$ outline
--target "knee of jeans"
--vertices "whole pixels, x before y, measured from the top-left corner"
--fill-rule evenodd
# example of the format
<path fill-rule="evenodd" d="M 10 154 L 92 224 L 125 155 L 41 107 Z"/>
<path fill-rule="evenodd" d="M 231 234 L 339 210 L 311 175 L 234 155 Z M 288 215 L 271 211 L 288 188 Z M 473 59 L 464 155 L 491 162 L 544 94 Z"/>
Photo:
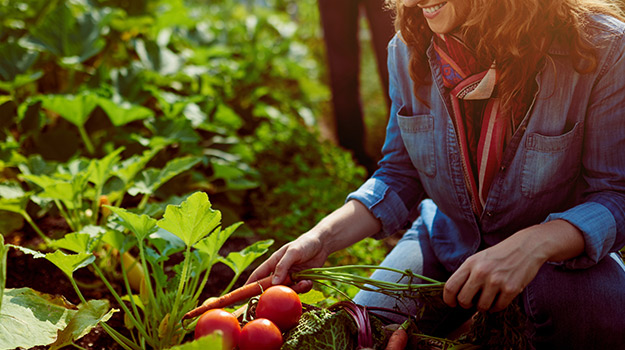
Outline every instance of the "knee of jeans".
<path fill-rule="evenodd" d="M 526 288 L 523 293 L 524 309 L 528 318 L 528 336 L 537 349 L 574 349 L 609 348 L 623 345 L 622 331 L 625 327 L 625 319 L 620 314 L 625 300 L 623 292 L 614 292 L 601 283 L 601 279 L 593 279 L 588 271 L 564 271 L 555 266 L 547 264 L 540 271 L 536 277 Z"/>

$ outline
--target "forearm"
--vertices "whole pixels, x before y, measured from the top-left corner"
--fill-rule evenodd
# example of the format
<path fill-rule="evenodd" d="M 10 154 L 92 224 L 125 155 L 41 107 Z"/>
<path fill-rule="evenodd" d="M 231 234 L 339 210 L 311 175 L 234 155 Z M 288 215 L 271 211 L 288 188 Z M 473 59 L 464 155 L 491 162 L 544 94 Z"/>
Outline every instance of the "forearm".
<path fill-rule="evenodd" d="M 585 244 L 582 232 L 573 225 L 564 220 L 554 220 L 529 227 L 518 232 L 509 238 L 516 241 L 521 247 L 525 247 L 526 251 L 530 252 L 534 252 L 534 256 L 542 263 L 547 262 L 559 262 L 571 259 L 581 255 L 584 251 Z"/>
<path fill-rule="evenodd" d="M 356 200 L 350 200 L 341 207 L 327 216 L 316 225 L 309 233 L 317 236 L 319 240 L 324 246 L 328 254 L 345 248 L 363 239 L 371 236 L 380 231 L 381 227 L 380 221 L 360 202 Z"/>

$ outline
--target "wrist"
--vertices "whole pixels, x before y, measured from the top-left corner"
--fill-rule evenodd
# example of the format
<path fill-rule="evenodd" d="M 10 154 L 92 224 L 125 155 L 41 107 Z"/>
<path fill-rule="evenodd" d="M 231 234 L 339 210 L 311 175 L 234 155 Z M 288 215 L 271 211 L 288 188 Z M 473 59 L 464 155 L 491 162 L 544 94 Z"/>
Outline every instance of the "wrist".
<path fill-rule="evenodd" d="M 545 262 L 559 262 L 577 257 L 583 253 L 585 245 L 583 234 L 578 228 L 564 220 L 556 220 L 533 226 L 521 231 L 527 233 L 527 242 L 529 242 L 537 257 Z"/>

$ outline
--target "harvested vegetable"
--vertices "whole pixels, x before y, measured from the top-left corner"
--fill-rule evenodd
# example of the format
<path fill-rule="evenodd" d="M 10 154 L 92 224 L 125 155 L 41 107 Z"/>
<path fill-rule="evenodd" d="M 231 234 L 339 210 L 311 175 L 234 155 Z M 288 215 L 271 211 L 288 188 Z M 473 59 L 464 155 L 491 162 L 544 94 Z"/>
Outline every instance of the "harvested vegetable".
<path fill-rule="evenodd" d="M 256 318 L 266 318 L 270 320 L 275 324 L 283 331 L 288 330 L 296 326 L 302 313 L 302 304 L 297 293 L 287 286 L 277 285 L 269 288 L 263 292 L 258 301 L 256 308 Z"/>
<path fill-rule="evenodd" d="M 392 333 L 386 346 L 385 350 L 401 350 L 405 349 L 408 343 L 408 337 L 407 330 L 410 320 L 408 320 L 403 323 Z"/>
<path fill-rule="evenodd" d="M 192 310 L 185 314 L 182 319 L 183 320 L 196 317 L 211 309 L 224 308 L 246 300 L 250 298 L 261 294 L 265 290 L 272 286 L 272 276 L 269 276 L 255 282 L 245 285 L 226 294 L 220 297 L 213 299 L 199 307 Z M 287 285 L 291 284 L 291 281 L 288 277 L 283 283 Z"/>
<path fill-rule="evenodd" d="M 262 318 L 258 318 L 245 324 L 241 331 L 241 336 L 239 340 L 239 350 L 278 350 L 282 347 L 283 339 L 280 330 L 274 323 L 267 319 Z"/>
<path fill-rule="evenodd" d="M 217 332 L 221 334 L 223 345 L 223 349 L 230 350 L 237 346 L 241 333 L 241 328 L 237 319 L 230 313 L 222 309 L 214 309 L 206 312 L 200 316 L 196 325 L 194 335 L 195 339 L 212 334 Z"/>

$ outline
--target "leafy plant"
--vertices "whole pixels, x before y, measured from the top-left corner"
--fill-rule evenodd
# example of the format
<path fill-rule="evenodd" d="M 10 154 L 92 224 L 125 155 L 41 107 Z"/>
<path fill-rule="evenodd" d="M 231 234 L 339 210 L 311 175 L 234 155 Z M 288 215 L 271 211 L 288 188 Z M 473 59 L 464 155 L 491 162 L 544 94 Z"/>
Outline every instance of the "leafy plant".
<path fill-rule="evenodd" d="M 206 284 L 212 266 L 221 259 L 218 254 L 221 247 L 240 224 L 236 224 L 225 229 L 221 229 L 221 215 L 219 211 L 213 210 L 206 194 L 199 192 L 190 196 L 178 206 L 168 206 L 162 219 L 156 220 L 144 215 L 138 215 L 117 207 L 109 207 L 119 218 L 119 224 L 132 233 L 139 251 L 139 262 L 146 273 L 139 296 L 133 295 L 126 273 L 128 267 L 122 262 L 122 270 L 125 289 L 128 294 L 123 300 L 129 301 L 130 309 L 122 302 L 122 298 L 109 283 L 100 269 L 96 267 L 96 271 L 122 306 L 131 327 L 136 333 L 136 341 L 125 338 L 120 334 L 113 333 L 124 347 L 135 349 L 145 348 L 146 344 L 156 349 L 162 349 L 180 343 L 187 330 L 182 328 L 181 321 L 183 315 L 197 304 L 201 291 Z M 249 257 L 230 266 L 237 271 L 242 271 L 254 260 L 266 252 L 272 241 L 262 241 L 254 244 L 239 254 Z M 176 251 L 182 248 L 184 259 L 175 269 L 176 277 L 169 281 L 163 263 Z M 116 249 L 123 253 L 130 248 L 122 243 L 128 241 L 119 237 L 114 240 L 105 237 L 106 242 L 117 242 Z M 117 228 L 112 235 L 120 235 L 121 231 Z M 235 273 L 234 281 L 240 275 Z M 159 227 L 164 231 L 157 233 Z"/>

